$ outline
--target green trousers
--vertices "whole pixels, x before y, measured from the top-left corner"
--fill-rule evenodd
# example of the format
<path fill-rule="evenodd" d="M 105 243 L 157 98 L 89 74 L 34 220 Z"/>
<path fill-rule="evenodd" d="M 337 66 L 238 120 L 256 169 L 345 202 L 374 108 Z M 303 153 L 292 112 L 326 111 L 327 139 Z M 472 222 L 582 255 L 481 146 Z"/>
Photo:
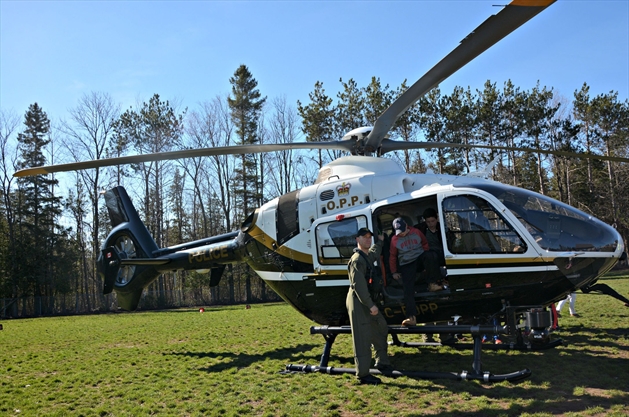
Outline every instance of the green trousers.
<path fill-rule="evenodd" d="M 372 317 L 368 308 L 359 302 L 353 291 L 349 291 L 346 302 L 351 325 L 355 365 L 356 369 L 356 376 L 360 378 L 368 375 L 371 365 L 371 346 L 373 345 L 376 363 L 381 365 L 390 364 L 387 352 L 388 346 L 387 340 L 388 330 L 388 326 L 381 312 Z"/>

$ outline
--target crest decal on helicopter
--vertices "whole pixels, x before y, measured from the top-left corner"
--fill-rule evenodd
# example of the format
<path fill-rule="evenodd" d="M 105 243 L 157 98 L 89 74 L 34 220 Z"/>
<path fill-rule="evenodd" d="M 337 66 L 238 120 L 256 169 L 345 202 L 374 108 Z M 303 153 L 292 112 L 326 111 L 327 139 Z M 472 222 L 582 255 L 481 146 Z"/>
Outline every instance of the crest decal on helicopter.
<path fill-rule="evenodd" d="M 337 194 L 340 198 L 340 196 L 345 196 L 349 195 L 351 186 L 351 183 L 347 182 L 348 183 L 344 182 L 338 186 L 337 187 Z"/>

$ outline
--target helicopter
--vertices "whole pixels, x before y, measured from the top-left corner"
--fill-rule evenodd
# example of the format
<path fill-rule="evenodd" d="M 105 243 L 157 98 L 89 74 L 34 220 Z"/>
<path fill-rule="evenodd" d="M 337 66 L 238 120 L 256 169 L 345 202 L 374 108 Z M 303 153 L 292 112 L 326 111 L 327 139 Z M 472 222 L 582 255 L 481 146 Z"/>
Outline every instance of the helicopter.
<path fill-rule="evenodd" d="M 16 176 L 35 175 L 149 161 L 218 155 L 269 152 L 288 149 L 336 149 L 350 153 L 321 167 L 314 184 L 273 199 L 252 212 L 237 231 L 160 249 L 146 228 L 125 189 L 121 185 L 103 193 L 113 229 L 103 243 L 97 267 L 104 280 L 104 294 L 116 291 L 119 307 L 135 311 L 145 288 L 165 271 L 194 270 L 210 274 L 210 286 L 218 285 L 227 265 L 246 262 L 268 286 L 297 311 L 323 327 L 311 328 L 311 332 L 323 334 L 327 343 L 318 370 L 325 369 L 335 335 L 349 332 L 345 299 L 348 289 L 347 264 L 356 245 L 355 234 L 363 227 L 391 236 L 393 219 L 401 217 L 410 225 L 421 224 L 426 208 L 438 212 L 449 288 L 430 292 L 419 275 L 415 289 L 418 323 L 428 324 L 409 329 L 398 326 L 404 318 L 403 289 L 388 280 L 381 259 L 384 281 L 379 307 L 388 322 L 395 343 L 399 334 L 426 333 L 471 333 L 474 337 L 474 375 L 481 377 L 479 337 L 484 333 L 516 335 L 518 341 L 510 347 L 523 349 L 555 347 L 548 334 L 553 320 L 547 307 L 579 289 L 589 289 L 625 255 L 623 239 L 614 228 L 577 209 L 543 195 L 476 176 L 407 173 L 394 160 L 380 157 L 395 150 L 459 147 L 480 147 L 501 150 L 515 149 L 510 147 L 393 141 L 386 136 L 390 128 L 408 108 L 438 84 L 554 2 L 548 1 L 514 0 L 468 35 L 457 47 L 402 94 L 379 116 L 373 127 L 360 127 L 347 133 L 340 141 L 248 145 L 174 151 L 30 168 L 16 172 Z M 497 378 L 515 380 L 531 374 L 523 371 L 517 375 Z M 569 156 L 581 156 L 570 152 L 530 150 Z M 455 318 L 454 326 L 429 326 L 433 323 L 450 322 Z M 629 159 L 597 157 L 625 162 Z"/>

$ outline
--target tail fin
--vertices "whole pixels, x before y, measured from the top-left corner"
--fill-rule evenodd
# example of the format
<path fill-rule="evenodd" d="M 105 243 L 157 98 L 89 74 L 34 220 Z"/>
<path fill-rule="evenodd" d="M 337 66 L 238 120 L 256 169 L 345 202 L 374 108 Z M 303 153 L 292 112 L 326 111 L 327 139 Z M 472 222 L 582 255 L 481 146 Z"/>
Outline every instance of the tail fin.
<path fill-rule="evenodd" d="M 242 262 L 245 255 L 245 235 L 240 232 L 232 232 L 166 248 L 159 248 L 139 216 L 124 188 L 119 186 L 104 193 L 113 229 L 104 242 L 98 262 L 98 269 L 104 281 L 104 293 L 108 294 L 115 290 L 118 296 L 118 305 L 127 310 L 136 310 L 144 288 L 152 282 L 164 272 L 175 270 L 210 270 L 210 286 L 218 285 L 227 264 Z"/>
<path fill-rule="evenodd" d="M 161 274 L 154 266 L 170 262 L 168 259 L 152 258 L 153 255 L 159 248 L 141 220 L 126 191 L 123 187 L 119 186 L 105 192 L 105 199 L 113 229 L 105 241 L 98 262 L 99 271 L 104 280 L 104 294 L 111 293 L 114 288 L 118 295 L 118 304 L 127 311 L 136 309 L 142 294 L 143 289 Z"/>

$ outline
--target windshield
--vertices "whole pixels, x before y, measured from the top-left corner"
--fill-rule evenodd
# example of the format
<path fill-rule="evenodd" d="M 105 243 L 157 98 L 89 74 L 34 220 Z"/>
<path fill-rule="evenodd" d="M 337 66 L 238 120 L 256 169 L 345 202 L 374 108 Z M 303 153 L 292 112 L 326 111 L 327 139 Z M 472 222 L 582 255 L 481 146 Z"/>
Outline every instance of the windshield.
<path fill-rule="evenodd" d="M 614 252 L 619 242 L 619 236 L 615 229 L 595 218 L 568 205 L 534 192 L 505 185 L 485 184 L 477 187 L 492 194 L 504 204 L 522 223 L 540 246 L 544 249 L 551 251 L 565 251 L 569 250 L 582 251 Z"/>

